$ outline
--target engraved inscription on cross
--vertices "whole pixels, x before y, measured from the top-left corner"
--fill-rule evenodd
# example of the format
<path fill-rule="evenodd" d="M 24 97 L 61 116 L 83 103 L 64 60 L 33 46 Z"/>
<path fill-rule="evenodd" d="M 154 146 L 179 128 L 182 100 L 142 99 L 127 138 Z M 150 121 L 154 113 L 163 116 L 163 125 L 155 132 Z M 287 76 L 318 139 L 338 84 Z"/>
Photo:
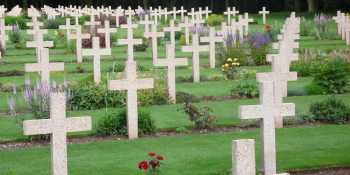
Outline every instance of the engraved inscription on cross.
<path fill-rule="evenodd" d="M 214 27 L 210 27 L 209 32 L 209 36 L 207 37 L 202 37 L 200 38 L 200 42 L 209 42 L 209 56 L 210 64 L 210 68 L 215 68 L 215 43 L 218 42 L 224 42 L 222 37 L 220 35 L 219 37 L 215 35 L 215 29 Z"/>
<path fill-rule="evenodd" d="M 71 34 L 67 35 L 67 39 L 76 39 L 76 45 L 77 59 L 77 63 L 81 63 L 82 61 L 82 39 L 86 39 L 90 38 L 90 34 L 82 34 L 81 30 L 82 30 L 80 25 L 76 26 L 74 27 L 76 27 L 76 31 L 75 34 Z M 65 18 L 68 19 L 69 21 L 69 18 Z"/>
<path fill-rule="evenodd" d="M 51 134 L 51 175 L 65 175 L 68 173 L 67 166 L 67 132 L 88 131 L 92 129 L 91 117 L 74 117 L 66 118 L 66 104 L 65 100 L 66 96 L 64 92 L 55 92 L 50 94 L 50 119 L 25 120 L 23 123 L 23 129 L 24 135 L 50 134 Z"/>
<path fill-rule="evenodd" d="M 94 37 L 92 38 L 92 42 L 93 44 L 92 49 L 83 49 L 82 51 L 82 55 L 84 56 L 89 55 L 93 55 L 93 78 L 95 83 L 99 83 L 101 82 L 101 78 L 100 61 L 100 56 L 103 55 L 110 55 L 111 53 L 111 49 L 109 48 L 104 49 L 100 49 L 100 42 L 99 37 Z"/>
<path fill-rule="evenodd" d="M 128 45 L 127 50 L 127 60 L 129 61 L 133 61 L 133 45 L 136 44 L 142 44 L 142 39 L 133 39 L 133 28 L 137 28 L 139 26 L 136 24 L 132 24 L 131 19 L 132 18 L 128 18 L 127 20 L 127 24 L 125 24 L 121 25 L 121 28 L 127 28 L 127 39 L 119 39 L 117 40 L 117 44 L 122 45 Z"/>
<path fill-rule="evenodd" d="M 118 31 L 117 30 L 116 28 L 110 28 L 109 20 L 106 20 L 104 23 L 104 28 L 99 28 L 97 29 L 97 33 L 105 33 L 105 40 L 107 50 L 109 47 L 110 49 L 110 33 L 114 33 Z"/>
<path fill-rule="evenodd" d="M 0 19 L 0 39 L 2 47 L 4 47 L 6 50 L 6 40 L 8 40 L 8 36 L 5 33 L 6 30 L 12 30 L 12 26 L 5 26 L 5 19 Z"/>
<path fill-rule="evenodd" d="M 40 52 L 41 56 L 41 62 L 39 63 L 26 63 L 25 66 L 25 72 L 41 71 L 40 72 L 42 82 L 43 81 L 49 84 L 50 84 L 50 71 L 63 71 L 64 69 L 64 64 L 62 61 L 61 63 L 57 62 L 53 63 L 49 63 L 49 49 L 47 48 L 42 48 Z"/>
<path fill-rule="evenodd" d="M 236 11 L 234 6 L 232 9 L 232 10 L 231 12 L 230 7 L 228 7 L 227 10 L 228 11 L 223 13 L 226 15 L 228 15 L 228 25 L 232 25 L 230 24 L 231 20 L 231 15 L 235 16 L 235 15 L 239 13 L 239 11 Z"/>
<path fill-rule="evenodd" d="M 176 93 L 175 70 L 175 66 L 182 65 L 188 65 L 188 59 L 186 58 L 175 58 L 175 47 L 169 44 L 167 45 L 166 46 L 166 59 L 155 59 L 153 65 L 156 66 L 167 66 L 168 90 L 171 100 L 173 104 L 176 104 Z"/>
<path fill-rule="evenodd" d="M 266 14 L 269 14 L 269 11 L 266 11 L 266 9 L 264 6 L 262 11 L 258 11 L 260 12 L 258 13 L 263 15 L 263 24 L 266 24 Z"/>
<path fill-rule="evenodd" d="M 168 27 L 164 27 L 163 30 L 165 33 L 166 31 L 170 32 L 170 44 L 174 46 L 175 46 L 175 31 L 181 31 L 181 27 L 175 27 L 173 18 L 171 21 L 170 19 L 170 26 Z"/>
<path fill-rule="evenodd" d="M 184 22 L 185 23 L 179 23 L 178 26 L 180 27 L 184 27 L 185 29 L 185 42 L 187 46 L 189 43 L 189 27 L 193 27 L 193 23 L 189 22 L 188 17 L 189 16 L 186 16 Z"/>
<path fill-rule="evenodd" d="M 165 36 L 164 32 L 157 32 L 157 24 L 152 24 L 151 27 L 152 32 L 144 32 L 144 37 L 151 37 L 152 41 L 152 55 L 153 61 L 157 59 L 158 58 L 157 55 L 157 37 L 163 37 Z M 154 62 L 153 63 L 154 65 Z"/>
<path fill-rule="evenodd" d="M 138 137 L 138 118 L 137 95 L 137 90 L 140 89 L 145 89 L 154 88 L 154 80 L 153 78 L 141 79 L 137 79 L 137 72 L 136 61 L 126 61 L 125 65 L 126 69 L 126 76 L 125 80 L 109 80 L 108 83 L 108 90 L 126 90 L 127 92 L 126 98 L 127 102 L 126 101 L 127 117 L 127 130 L 129 139 L 137 139 Z"/>
<path fill-rule="evenodd" d="M 199 70 L 200 72 L 199 61 L 199 52 L 208 51 L 209 51 L 209 45 L 199 45 L 199 41 L 198 34 L 193 34 L 192 37 L 192 46 L 182 46 L 181 49 L 182 52 L 192 52 L 192 58 L 193 76 L 193 82 L 195 83 L 200 82 L 200 75 Z"/>

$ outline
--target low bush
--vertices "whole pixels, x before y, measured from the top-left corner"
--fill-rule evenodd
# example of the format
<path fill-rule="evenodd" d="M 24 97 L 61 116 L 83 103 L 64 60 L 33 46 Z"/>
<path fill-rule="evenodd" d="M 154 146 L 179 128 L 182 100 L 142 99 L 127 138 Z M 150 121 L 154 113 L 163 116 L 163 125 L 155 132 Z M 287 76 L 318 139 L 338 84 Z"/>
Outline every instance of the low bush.
<path fill-rule="evenodd" d="M 183 76 L 179 75 L 181 76 L 176 76 L 175 80 L 177 84 L 178 83 L 191 82 L 193 82 L 193 75 L 189 76 Z M 204 74 L 200 74 L 200 80 L 201 82 L 205 81 L 209 81 L 210 79 L 208 75 Z"/>
<path fill-rule="evenodd" d="M 298 88 L 294 89 L 288 89 L 287 94 L 288 97 L 293 96 L 307 96 L 308 94 L 308 90 L 307 90 L 303 88 Z"/>
<path fill-rule="evenodd" d="M 111 71 L 116 72 L 124 72 L 125 70 L 125 64 L 124 63 L 122 64 L 115 64 L 114 62 L 113 66 L 110 66 L 106 68 L 106 71 L 110 71 L 109 72 Z"/>
<path fill-rule="evenodd" d="M 44 27 L 47 29 L 59 29 L 59 25 L 65 25 L 66 21 L 65 20 L 60 18 L 55 18 L 57 19 L 49 19 L 44 21 Z"/>
<path fill-rule="evenodd" d="M 95 136 L 101 137 L 107 135 L 122 134 L 127 135 L 127 119 L 126 108 L 122 108 L 117 111 L 113 111 L 112 113 L 107 114 L 99 120 L 95 130 L 94 129 Z M 141 136 L 142 134 L 151 133 L 155 133 L 156 131 L 155 119 L 152 117 L 150 111 L 146 111 L 144 110 L 138 109 L 138 135 Z"/>
<path fill-rule="evenodd" d="M 338 99 L 337 100 L 333 94 L 332 96 L 325 100 L 324 101 L 312 103 L 310 106 L 310 113 L 314 115 L 316 119 L 316 120 L 320 120 L 322 122 L 334 124 L 345 124 L 348 119 L 349 121 L 350 117 L 350 107 L 346 105 L 345 104 L 342 100 Z"/>
<path fill-rule="evenodd" d="M 186 102 L 197 103 L 199 102 L 199 98 L 196 96 L 195 95 L 184 92 L 182 92 L 178 91 L 177 93 L 176 91 L 176 103 L 184 103 Z"/>
<path fill-rule="evenodd" d="M 142 44 L 134 45 L 133 47 L 135 52 L 145 52 L 150 45 L 151 43 L 149 39 L 144 37 L 142 39 Z"/>
<path fill-rule="evenodd" d="M 15 22 L 17 23 L 12 25 L 12 30 L 9 31 L 9 38 L 12 43 L 21 43 L 21 42 L 23 39 L 23 35 L 21 31 L 21 29 L 18 24 L 19 23 Z"/>
<path fill-rule="evenodd" d="M 84 73 L 86 69 L 84 68 L 82 68 L 81 64 L 79 64 L 76 69 L 77 69 L 77 72 L 80 73 Z"/>
<path fill-rule="evenodd" d="M 259 72 L 257 70 L 243 69 L 237 73 L 237 79 L 242 80 L 251 80 L 256 78 L 256 74 Z"/>
<path fill-rule="evenodd" d="M 243 119 L 245 120 L 241 120 L 238 124 L 237 126 L 240 128 L 242 128 L 255 127 L 260 126 L 260 119 Z"/>
<path fill-rule="evenodd" d="M 233 58 L 227 58 L 229 59 L 225 60 L 223 65 L 222 66 L 222 71 L 223 75 L 225 75 L 228 80 L 232 80 L 237 78 L 237 67 L 240 65 L 237 58 L 231 59 Z"/>
<path fill-rule="evenodd" d="M 287 117 L 283 117 L 283 125 L 293 125 L 300 124 L 305 122 L 301 117 L 295 116 L 285 116 Z"/>
<path fill-rule="evenodd" d="M 181 31 L 175 31 L 175 38 L 176 40 L 180 40 L 181 36 L 184 35 L 185 35 L 185 33 Z"/>
<path fill-rule="evenodd" d="M 304 121 L 307 122 L 315 122 L 316 121 L 316 117 L 314 115 L 303 112 L 301 113 L 299 113 L 298 116 L 300 118 Z"/>
<path fill-rule="evenodd" d="M 224 77 L 224 75 L 213 74 L 209 76 L 210 81 L 219 81 L 223 79 Z"/>
<path fill-rule="evenodd" d="M 251 80 L 246 80 L 248 81 L 237 81 L 237 85 L 234 86 L 230 88 L 230 90 L 231 96 L 247 98 L 252 98 L 256 96 L 258 96 L 259 92 L 259 87 L 258 83 Z"/>
<path fill-rule="evenodd" d="M 14 70 L 10 71 L 0 72 L 0 77 L 17 76 L 24 76 L 25 74 L 25 72 L 23 71 L 21 71 L 13 69 Z"/>
<path fill-rule="evenodd" d="M 185 110 L 182 112 L 186 114 L 190 117 L 189 118 L 190 121 L 195 123 L 195 127 L 198 129 L 213 129 L 213 126 L 218 122 L 220 118 L 216 118 L 216 116 L 214 115 L 210 115 L 209 112 L 213 112 L 211 111 L 213 110 L 208 107 L 205 107 L 203 108 L 204 110 L 196 108 L 194 104 L 186 102 L 183 107 L 177 110 L 177 111 L 181 110 Z"/>
<path fill-rule="evenodd" d="M 245 120 L 241 120 L 238 124 L 237 127 L 241 128 L 256 127 L 260 127 L 260 120 L 262 119 L 243 119 Z M 283 125 L 291 125 L 300 124 L 305 122 L 301 117 L 297 116 L 285 116 L 287 117 L 283 117 Z"/>
<path fill-rule="evenodd" d="M 2 92 L 12 92 L 14 91 L 14 87 L 15 87 L 16 91 L 16 92 L 20 92 L 24 89 L 20 86 L 14 86 L 15 85 L 12 83 L 7 83 L 3 85 L 0 86 L 2 87 L 0 87 Z"/>
<path fill-rule="evenodd" d="M 221 25 L 221 22 L 224 22 L 223 17 L 224 16 L 220 15 L 213 14 L 211 15 L 207 18 L 206 17 L 205 22 L 210 26 L 214 26 Z"/>
<path fill-rule="evenodd" d="M 16 24 L 17 22 L 19 26 L 22 29 L 28 29 L 27 25 L 26 24 L 26 20 L 21 18 L 21 17 L 5 16 L 5 24 L 6 26 L 10 25 L 11 26 Z"/>

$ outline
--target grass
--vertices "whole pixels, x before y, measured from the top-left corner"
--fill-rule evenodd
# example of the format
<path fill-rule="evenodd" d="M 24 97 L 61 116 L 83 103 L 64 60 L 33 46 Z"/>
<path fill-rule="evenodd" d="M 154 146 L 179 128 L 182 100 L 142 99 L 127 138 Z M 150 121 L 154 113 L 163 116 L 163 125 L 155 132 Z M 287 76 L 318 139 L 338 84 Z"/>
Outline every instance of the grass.
<path fill-rule="evenodd" d="M 135 140 L 105 141 L 93 143 L 68 145 L 68 170 L 69 174 L 139 174 L 143 172 L 137 168 L 138 163 L 144 160 L 148 161 L 150 157 L 146 154 L 153 152 L 163 157 L 165 166 L 162 171 L 167 174 L 219 174 L 221 171 L 226 172 L 232 168 L 232 148 L 231 144 L 232 140 L 243 139 L 255 139 L 256 158 L 261 160 L 260 141 L 260 130 L 249 131 L 221 133 L 201 135 L 189 135 L 170 137 L 139 139 Z M 350 163 L 349 157 L 344 155 L 350 154 L 348 147 L 350 141 L 348 138 L 350 125 L 335 126 L 329 125 L 328 126 L 276 129 L 276 145 L 277 161 L 282 161 L 285 163 L 277 165 L 281 168 L 288 169 L 307 168 L 334 165 L 344 165 Z M 0 168 L 2 172 L 12 171 L 16 174 L 50 174 L 50 147 L 42 147 L 40 148 L 28 148 L 9 150 L 0 150 Z"/>

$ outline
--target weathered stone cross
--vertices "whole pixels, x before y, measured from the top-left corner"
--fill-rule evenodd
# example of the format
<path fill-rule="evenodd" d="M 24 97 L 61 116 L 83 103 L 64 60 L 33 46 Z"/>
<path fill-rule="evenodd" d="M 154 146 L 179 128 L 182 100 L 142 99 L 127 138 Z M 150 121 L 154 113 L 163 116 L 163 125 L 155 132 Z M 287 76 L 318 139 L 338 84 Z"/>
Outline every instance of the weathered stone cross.
<path fill-rule="evenodd" d="M 341 30 L 341 39 L 344 40 L 346 39 L 345 28 L 350 27 L 350 18 L 349 16 L 345 16 L 345 14 L 342 14 L 343 16 L 342 20 L 339 26 L 340 26 Z"/>
<path fill-rule="evenodd" d="M 70 25 L 70 18 L 66 18 L 66 25 L 59 25 L 59 29 L 65 29 L 66 30 L 67 40 L 68 38 L 71 33 L 71 29 L 76 29 L 76 26 L 72 25 Z"/>
<path fill-rule="evenodd" d="M 74 27 L 76 27 L 76 30 L 75 34 L 73 34 L 67 35 L 67 39 L 76 39 L 76 45 L 77 59 L 77 63 L 81 63 L 82 61 L 82 39 L 86 39 L 90 38 L 90 34 L 82 34 L 81 30 L 81 26 L 79 25 Z M 70 19 L 68 18 L 67 18 L 65 19 Z"/>
<path fill-rule="evenodd" d="M 139 26 L 136 24 L 132 24 L 131 19 L 132 18 L 128 18 L 127 20 L 127 24 L 121 25 L 121 28 L 127 28 L 127 39 L 118 39 L 117 42 L 118 44 L 123 45 L 128 45 L 127 50 L 128 53 L 127 58 L 128 61 L 133 61 L 133 45 L 136 44 L 142 44 L 142 39 L 133 39 L 133 28 L 137 28 Z"/>
<path fill-rule="evenodd" d="M 116 33 L 117 31 L 117 29 L 115 28 L 109 28 L 110 24 L 109 26 L 109 20 L 106 20 L 104 23 L 104 28 L 99 28 L 97 29 L 97 33 L 105 33 L 105 41 L 107 50 L 109 47 L 110 49 L 110 33 Z"/>
<path fill-rule="evenodd" d="M 165 19 L 165 23 L 167 20 L 167 15 L 172 13 L 167 11 L 167 7 L 165 7 L 163 11 L 159 13 L 162 15 L 164 15 Z M 175 17 L 174 21 L 176 19 Z"/>
<path fill-rule="evenodd" d="M 340 23 L 342 16 L 341 11 L 337 11 L 337 16 L 333 16 L 332 19 L 335 20 L 336 24 L 337 23 L 338 30 L 336 31 L 338 31 L 338 35 L 342 34 L 341 33 Z"/>
<path fill-rule="evenodd" d="M 191 20 L 194 20 L 194 16 L 196 15 L 196 11 L 195 13 L 194 8 L 191 8 L 191 12 L 188 12 L 187 15 L 191 15 L 192 19 L 191 17 Z"/>
<path fill-rule="evenodd" d="M 63 71 L 64 69 L 64 65 L 63 61 L 62 63 L 57 62 L 55 63 L 49 63 L 49 49 L 47 48 L 44 48 L 40 49 L 41 58 L 41 62 L 39 63 L 26 63 L 25 66 L 25 72 L 41 71 L 40 72 L 42 82 L 43 81 L 47 83 L 48 84 L 50 84 L 50 71 Z"/>
<path fill-rule="evenodd" d="M 248 35 L 249 26 L 248 28 L 249 24 L 249 22 L 253 22 L 254 21 L 253 19 L 249 19 L 248 17 L 248 13 L 243 14 L 245 15 L 245 18 L 243 19 L 241 14 L 239 17 L 239 22 L 240 24 L 245 26 L 245 35 Z M 243 31 L 242 32 L 243 34 Z"/>
<path fill-rule="evenodd" d="M 3 6 L 5 5 L 1 5 L 0 8 L 0 18 L 3 18 L 6 10 L 8 9 Z"/>
<path fill-rule="evenodd" d="M 199 52 L 208 51 L 209 51 L 209 45 L 199 45 L 199 41 L 198 34 L 193 34 L 192 37 L 192 46 L 182 46 L 181 49 L 182 52 L 192 52 L 192 58 L 193 76 L 193 82 L 195 83 L 200 82 L 200 76 L 199 69 L 200 71 L 199 62 Z"/>
<path fill-rule="evenodd" d="M 26 47 L 35 47 L 37 52 L 37 60 L 39 64 L 41 61 L 41 55 L 42 57 L 41 50 L 45 47 L 53 47 L 54 45 L 53 41 L 44 41 L 43 38 L 43 34 L 47 34 L 48 33 L 47 29 L 43 29 L 39 30 L 34 30 L 34 32 L 32 31 L 26 31 L 30 33 L 27 34 L 35 34 L 35 36 L 34 41 L 27 41 L 26 43 Z M 34 33 L 31 33 L 32 32 Z"/>
<path fill-rule="evenodd" d="M 93 78 L 95 83 L 99 83 L 101 82 L 101 78 L 100 61 L 100 56 L 103 55 L 110 55 L 111 53 L 111 49 L 109 48 L 104 49 L 100 49 L 100 44 L 99 37 L 93 37 L 92 39 L 93 44 L 92 49 L 83 49 L 82 51 L 82 55 L 84 56 L 89 55 L 93 55 L 93 70 L 94 70 L 93 74 Z"/>
<path fill-rule="evenodd" d="M 185 42 L 187 46 L 189 43 L 189 27 L 193 27 L 193 23 L 189 22 L 188 17 L 189 16 L 186 16 L 184 22 L 185 23 L 179 23 L 178 26 L 180 27 L 184 27 L 185 29 Z"/>
<path fill-rule="evenodd" d="M 152 32 L 144 32 L 144 37 L 151 37 L 152 41 L 152 55 L 153 61 L 157 59 L 158 58 L 157 55 L 157 37 L 163 37 L 165 36 L 164 32 L 157 32 L 157 24 L 152 24 L 151 27 Z M 153 63 L 154 65 L 154 62 Z"/>
<path fill-rule="evenodd" d="M 0 19 L 0 39 L 2 47 L 4 47 L 6 51 L 6 40 L 8 40 L 8 37 L 5 33 L 6 30 L 12 30 L 12 26 L 5 26 L 5 19 Z"/>
<path fill-rule="evenodd" d="M 119 17 L 122 16 L 123 16 L 123 12 L 118 9 L 116 9 L 114 13 L 113 12 L 112 16 L 115 16 L 116 23 L 116 27 L 119 27 Z"/>
<path fill-rule="evenodd" d="M 176 14 L 181 12 L 177 11 L 175 5 L 173 8 L 173 11 L 169 12 L 173 14 L 173 19 L 176 20 Z"/>
<path fill-rule="evenodd" d="M 232 12 L 230 9 L 230 7 L 228 7 L 227 10 L 228 11 L 223 13 L 226 15 L 228 15 L 228 25 L 230 25 L 231 19 L 231 15 L 235 16 L 235 15 L 239 13 L 239 11 L 235 11 L 235 7 L 232 8 Z"/>
<path fill-rule="evenodd" d="M 95 25 L 101 25 L 101 22 L 99 21 L 95 22 L 95 15 L 99 13 L 93 9 L 92 10 L 90 14 L 90 22 L 87 21 L 83 24 L 88 25 L 92 26 L 91 27 L 91 31 L 93 31 L 95 29 Z"/>
<path fill-rule="evenodd" d="M 82 16 L 84 16 L 78 11 L 80 10 L 75 9 L 73 13 L 72 11 L 70 14 L 70 16 L 75 17 L 75 25 L 79 25 L 79 19 L 78 18 Z"/>
<path fill-rule="evenodd" d="M 67 132 L 87 131 L 92 129 L 91 117 L 74 117 L 66 118 L 66 104 L 65 100 L 66 96 L 64 92 L 55 92 L 50 94 L 50 119 L 46 119 L 28 120 L 23 121 L 23 129 L 24 135 L 49 134 L 51 134 L 51 175 L 67 175 L 68 171 L 67 166 Z"/>
<path fill-rule="evenodd" d="M 187 10 L 185 10 L 184 11 L 183 6 L 181 6 L 181 10 L 178 10 L 179 13 L 181 13 L 181 19 L 183 22 L 184 18 L 184 13 L 187 13 Z"/>
<path fill-rule="evenodd" d="M 170 19 L 170 26 L 168 27 L 164 27 L 163 30 L 165 33 L 166 31 L 170 32 L 170 44 L 174 46 L 175 48 L 175 31 L 181 31 L 181 27 L 175 27 L 173 18 L 171 21 Z"/>
<path fill-rule="evenodd" d="M 142 21 L 140 19 L 139 24 L 141 24 L 145 25 L 145 33 L 148 33 L 149 31 L 149 26 L 150 24 L 154 24 L 156 22 L 154 21 L 149 21 L 149 17 L 148 14 L 145 14 L 145 19 L 146 20 Z M 146 35 L 145 37 L 147 37 Z"/>
<path fill-rule="evenodd" d="M 204 12 L 206 14 L 206 18 L 210 17 L 209 16 L 208 14 L 213 12 L 207 8 L 209 7 L 207 5 L 206 8 Z"/>
<path fill-rule="evenodd" d="M 216 36 L 215 32 L 215 28 L 214 27 L 210 27 L 209 32 L 209 36 L 207 37 L 202 37 L 200 38 L 200 42 L 209 42 L 209 54 L 210 64 L 210 68 L 215 68 L 215 43 L 218 42 L 224 42 L 222 36 Z"/>
<path fill-rule="evenodd" d="M 162 16 L 161 15 L 160 13 L 162 12 L 159 10 L 156 9 L 158 8 L 155 8 L 150 15 L 153 16 L 154 16 L 154 20 L 157 25 L 158 23 L 158 17 Z"/>
<path fill-rule="evenodd" d="M 128 8 L 128 10 L 125 10 L 125 15 L 128 15 L 129 17 L 130 19 L 132 15 L 135 15 L 135 11 L 131 9 L 130 5 Z"/>
<path fill-rule="evenodd" d="M 258 11 L 260 12 L 258 13 L 263 15 L 263 24 L 266 24 L 266 14 L 269 14 L 269 11 L 266 11 L 266 9 L 264 6 L 262 11 Z"/>
<path fill-rule="evenodd" d="M 205 23 L 205 20 L 201 19 L 199 14 L 197 12 L 196 17 L 196 19 L 192 19 L 191 22 L 193 24 L 196 26 L 199 26 L 199 24 Z"/>

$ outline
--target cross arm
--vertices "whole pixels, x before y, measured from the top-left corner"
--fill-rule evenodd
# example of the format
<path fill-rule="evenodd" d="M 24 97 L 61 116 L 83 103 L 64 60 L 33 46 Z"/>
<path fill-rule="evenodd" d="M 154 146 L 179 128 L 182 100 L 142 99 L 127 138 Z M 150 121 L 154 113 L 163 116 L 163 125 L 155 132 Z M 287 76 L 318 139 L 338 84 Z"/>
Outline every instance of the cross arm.
<path fill-rule="evenodd" d="M 25 72 L 27 72 L 40 71 L 41 69 L 41 68 L 40 64 L 36 63 L 26 63 L 25 66 Z"/>
<path fill-rule="evenodd" d="M 138 89 L 147 89 L 154 88 L 154 79 L 152 78 L 149 78 L 145 79 L 137 79 L 137 81 L 135 83 L 135 87 Z"/>
<path fill-rule="evenodd" d="M 127 44 L 142 44 L 142 39 L 132 39 L 131 41 L 128 39 L 118 39 L 117 42 L 118 45 Z"/>
<path fill-rule="evenodd" d="M 193 47 L 191 46 L 181 46 L 181 52 L 193 52 Z"/>
<path fill-rule="evenodd" d="M 83 131 L 87 131 L 92 129 L 92 125 L 91 118 L 90 116 L 88 117 L 76 117 L 66 118 L 66 122 L 67 132 L 74 132 Z"/>
<path fill-rule="evenodd" d="M 238 109 L 240 119 L 244 119 L 263 118 L 268 117 L 287 116 L 294 116 L 295 114 L 295 104 L 293 103 L 281 103 L 283 104 L 278 104 L 269 106 L 257 105 L 243 106 L 239 106 L 239 111 Z"/>
<path fill-rule="evenodd" d="M 52 71 L 63 71 L 64 69 L 64 63 L 62 62 L 63 63 L 55 62 L 53 63 L 49 63 L 49 68 L 50 66 L 49 70 Z"/>
<path fill-rule="evenodd" d="M 30 135 L 45 134 L 49 134 L 53 132 L 53 122 L 50 120 L 52 119 L 39 119 L 35 120 L 27 120 L 23 121 L 23 131 L 24 135 Z"/>
<path fill-rule="evenodd" d="M 256 78 L 257 82 L 277 81 L 297 81 L 297 72 L 278 73 L 273 72 L 268 72 L 270 73 L 260 73 L 256 74 Z"/>
<path fill-rule="evenodd" d="M 174 66 L 181 65 L 188 65 L 188 58 L 176 58 L 174 62 L 173 60 L 173 63 L 167 59 L 156 59 L 153 64 L 155 66 L 171 66 L 172 63 Z"/>

